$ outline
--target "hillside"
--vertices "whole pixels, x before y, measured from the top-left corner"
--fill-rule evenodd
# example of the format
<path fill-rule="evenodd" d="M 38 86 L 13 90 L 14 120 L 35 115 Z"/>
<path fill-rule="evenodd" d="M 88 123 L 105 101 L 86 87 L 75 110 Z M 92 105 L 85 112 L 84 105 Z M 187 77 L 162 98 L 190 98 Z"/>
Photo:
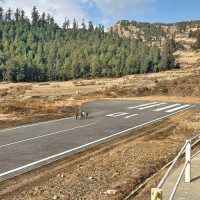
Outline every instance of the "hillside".
<path fill-rule="evenodd" d="M 138 22 L 134 21 L 130 22 L 126 20 L 123 20 L 118 22 L 113 26 L 109 28 L 108 27 L 108 32 L 115 32 L 120 36 L 131 37 L 133 38 L 142 40 L 143 42 L 147 42 L 151 44 L 155 43 L 161 46 L 166 42 L 166 38 L 169 38 L 174 37 L 176 40 L 176 42 L 182 41 L 182 37 L 187 38 L 187 39 L 183 44 L 187 43 L 187 45 L 192 43 L 196 40 L 194 39 L 188 39 L 188 37 L 190 31 L 194 31 L 199 29 L 200 25 L 200 21 L 192 21 L 180 22 L 172 24 L 156 23 L 150 24 L 152 23 L 144 22 Z"/>
<path fill-rule="evenodd" d="M 181 73 L 187 73 L 189 72 L 198 73 L 200 69 L 200 51 L 196 50 L 198 49 L 199 39 L 200 21 L 181 22 L 170 24 L 156 23 L 152 24 L 144 22 L 137 22 L 133 21 L 131 22 L 124 20 L 120 21 L 113 26 L 107 29 L 110 34 L 111 32 L 116 33 L 121 37 L 129 37 L 139 39 L 144 42 L 146 42 L 150 45 L 156 44 L 162 49 L 164 44 L 166 43 L 167 38 L 174 38 L 174 40 L 177 44 L 178 48 L 176 50 L 173 54 L 176 58 L 175 62 L 178 63 L 181 69 L 178 71 Z"/>

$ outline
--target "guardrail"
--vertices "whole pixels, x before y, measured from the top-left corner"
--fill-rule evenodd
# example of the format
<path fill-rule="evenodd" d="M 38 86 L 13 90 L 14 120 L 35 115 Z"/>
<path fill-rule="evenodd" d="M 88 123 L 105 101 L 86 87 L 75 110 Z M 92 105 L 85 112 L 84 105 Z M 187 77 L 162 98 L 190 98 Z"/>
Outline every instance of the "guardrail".
<path fill-rule="evenodd" d="M 185 152 L 185 163 L 183 168 L 180 174 L 176 183 L 169 199 L 170 200 L 172 200 L 175 194 L 180 182 L 182 177 L 185 171 L 185 182 L 189 183 L 191 180 L 191 160 L 200 153 L 200 151 L 199 151 L 192 156 L 191 155 L 191 145 L 192 141 L 198 138 L 200 138 L 200 133 L 189 140 L 186 140 L 186 142 L 177 156 L 174 160 L 166 173 L 158 185 L 157 188 L 152 188 L 151 193 L 151 200 L 163 200 L 163 192 L 162 188 L 169 175 L 177 162 L 184 152 Z"/>

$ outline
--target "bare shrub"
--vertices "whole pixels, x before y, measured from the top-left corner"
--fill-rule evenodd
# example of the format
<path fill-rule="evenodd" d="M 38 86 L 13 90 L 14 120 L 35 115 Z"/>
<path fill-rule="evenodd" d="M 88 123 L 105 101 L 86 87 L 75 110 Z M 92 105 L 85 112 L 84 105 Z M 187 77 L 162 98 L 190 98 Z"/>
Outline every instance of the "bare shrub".
<path fill-rule="evenodd" d="M 3 97 L 7 95 L 8 94 L 8 90 L 6 89 L 4 89 L 0 91 L 0 96 Z"/>
<path fill-rule="evenodd" d="M 150 89 L 146 87 L 141 87 L 143 88 L 138 88 L 136 92 L 137 95 L 142 96 L 147 96 L 150 90 Z"/>
<path fill-rule="evenodd" d="M 26 105 L 26 103 L 24 102 L 19 101 L 15 101 L 15 102 L 8 103 L 1 105 L 0 106 L 0 112 L 3 113 L 19 112 L 19 111 L 21 112 L 24 108 Z"/>

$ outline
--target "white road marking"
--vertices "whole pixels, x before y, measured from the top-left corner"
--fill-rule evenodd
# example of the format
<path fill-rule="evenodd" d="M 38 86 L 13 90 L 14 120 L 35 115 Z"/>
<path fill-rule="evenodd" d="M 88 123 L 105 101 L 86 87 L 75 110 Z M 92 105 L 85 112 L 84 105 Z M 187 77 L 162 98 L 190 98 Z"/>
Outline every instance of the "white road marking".
<path fill-rule="evenodd" d="M 106 115 L 106 116 L 111 117 L 115 117 L 122 116 L 127 114 L 129 113 L 119 112 L 117 113 L 115 113 Z"/>
<path fill-rule="evenodd" d="M 39 123 L 26 125 L 17 127 L 11 128 L 0 130 L 0 134 L 2 132 L 6 132 L 12 130 L 16 130 L 17 129 L 29 127 L 33 126 L 37 126 L 38 125 L 51 123 L 61 121 L 76 118 L 74 117 L 70 117 L 68 118 L 64 118 L 56 120 L 47 121 L 45 122 L 41 122 Z"/>
<path fill-rule="evenodd" d="M 174 112 L 174 111 L 187 107 L 191 106 L 189 104 L 185 104 L 187 105 L 180 106 L 176 108 L 170 110 L 164 111 L 167 112 Z"/>
<path fill-rule="evenodd" d="M 144 110 L 145 109 L 154 107 L 166 104 L 167 103 L 158 103 L 160 104 L 156 104 L 144 107 L 140 108 L 137 109 Z"/>
<path fill-rule="evenodd" d="M 125 117 L 123 117 L 127 119 L 128 118 L 139 115 L 137 114 L 134 114 L 130 115 Z"/>
<path fill-rule="evenodd" d="M 92 123 L 84 125 L 81 126 L 68 129 L 60 131 L 59 131 L 52 133 L 40 136 L 27 139 L 19 141 L 14 142 L 7 144 L 1 145 L 0 148 L 3 147 L 4 147 L 12 145 L 21 143 L 37 139 L 53 135 L 58 134 L 64 132 L 65 132 L 76 129 L 85 127 L 90 126 L 95 124 L 96 123 Z"/>
<path fill-rule="evenodd" d="M 119 112 L 111 114 L 109 114 L 105 116 L 109 116 L 116 115 L 121 113 L 123 112 Z"/>
<path fill-rule="evenodd" d="M 149 103 L 136 106 L 132 107 L 128 107 L 128 109 L 139 108 L 140 107 L 149 105 L 159 103 L 157 102 L 151 102 L 153 103 Z"/>
<path fill-rule="evenodd" d="M 14 169 L 0 174 L 0 177 L 7 175 L 12 173 L 26 168 L 29 167 L 33 166 L 42 162 L 47 161 L 51 159 L 55 158 L 59 156 L 61 156 L 67 153 L 69 153 L 76 150 L 92 145 L 108 139 L 121 134 L 135 129 L 141 127 L 145 125 L 147 125 L 153 122 L 155 122 L 168 117 L 180 112 L 181 112 L 190 108 L 195 107 L 195 105 L 184 109 L 167 115 L 150 121 L 142 124 L 125 130 L 109 136 L 105 137 L 89 143 L 83 145 L 66 151 L 58 154 L 53 155 L 49 157 L 36 161 L 31 163 Z"/>
<path fill-rule="evenodd" d="M 170 108 L 180 105 L 181 104 L 174 104 L 172 105 L 171 105 L 161 108 L 154 110 L 155 111 L 160 111 Z"/>

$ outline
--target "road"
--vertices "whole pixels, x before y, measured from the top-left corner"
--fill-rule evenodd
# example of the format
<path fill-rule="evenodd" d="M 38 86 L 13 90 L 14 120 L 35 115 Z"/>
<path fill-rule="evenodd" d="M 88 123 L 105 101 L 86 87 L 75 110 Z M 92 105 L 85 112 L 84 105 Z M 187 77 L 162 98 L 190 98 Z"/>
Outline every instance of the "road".
<path fill-rule="evenodd" d="M 67 156 L 104 142 L 142 127 L 168 117 L 192 108 L 200 108 L 196 105 L 179 103 L 159 102 L 134 101 L 116 100 L 103 100 L 99 101 L 89 102 L 82 105 L 82 111 L 89 112 L 89 118 L 81 120 L 80 119 L 76 120 L 74 117 L 23 126 L 2 130 L 0 130 L 0 181 L 2 181 L 56 160 Z"/>

